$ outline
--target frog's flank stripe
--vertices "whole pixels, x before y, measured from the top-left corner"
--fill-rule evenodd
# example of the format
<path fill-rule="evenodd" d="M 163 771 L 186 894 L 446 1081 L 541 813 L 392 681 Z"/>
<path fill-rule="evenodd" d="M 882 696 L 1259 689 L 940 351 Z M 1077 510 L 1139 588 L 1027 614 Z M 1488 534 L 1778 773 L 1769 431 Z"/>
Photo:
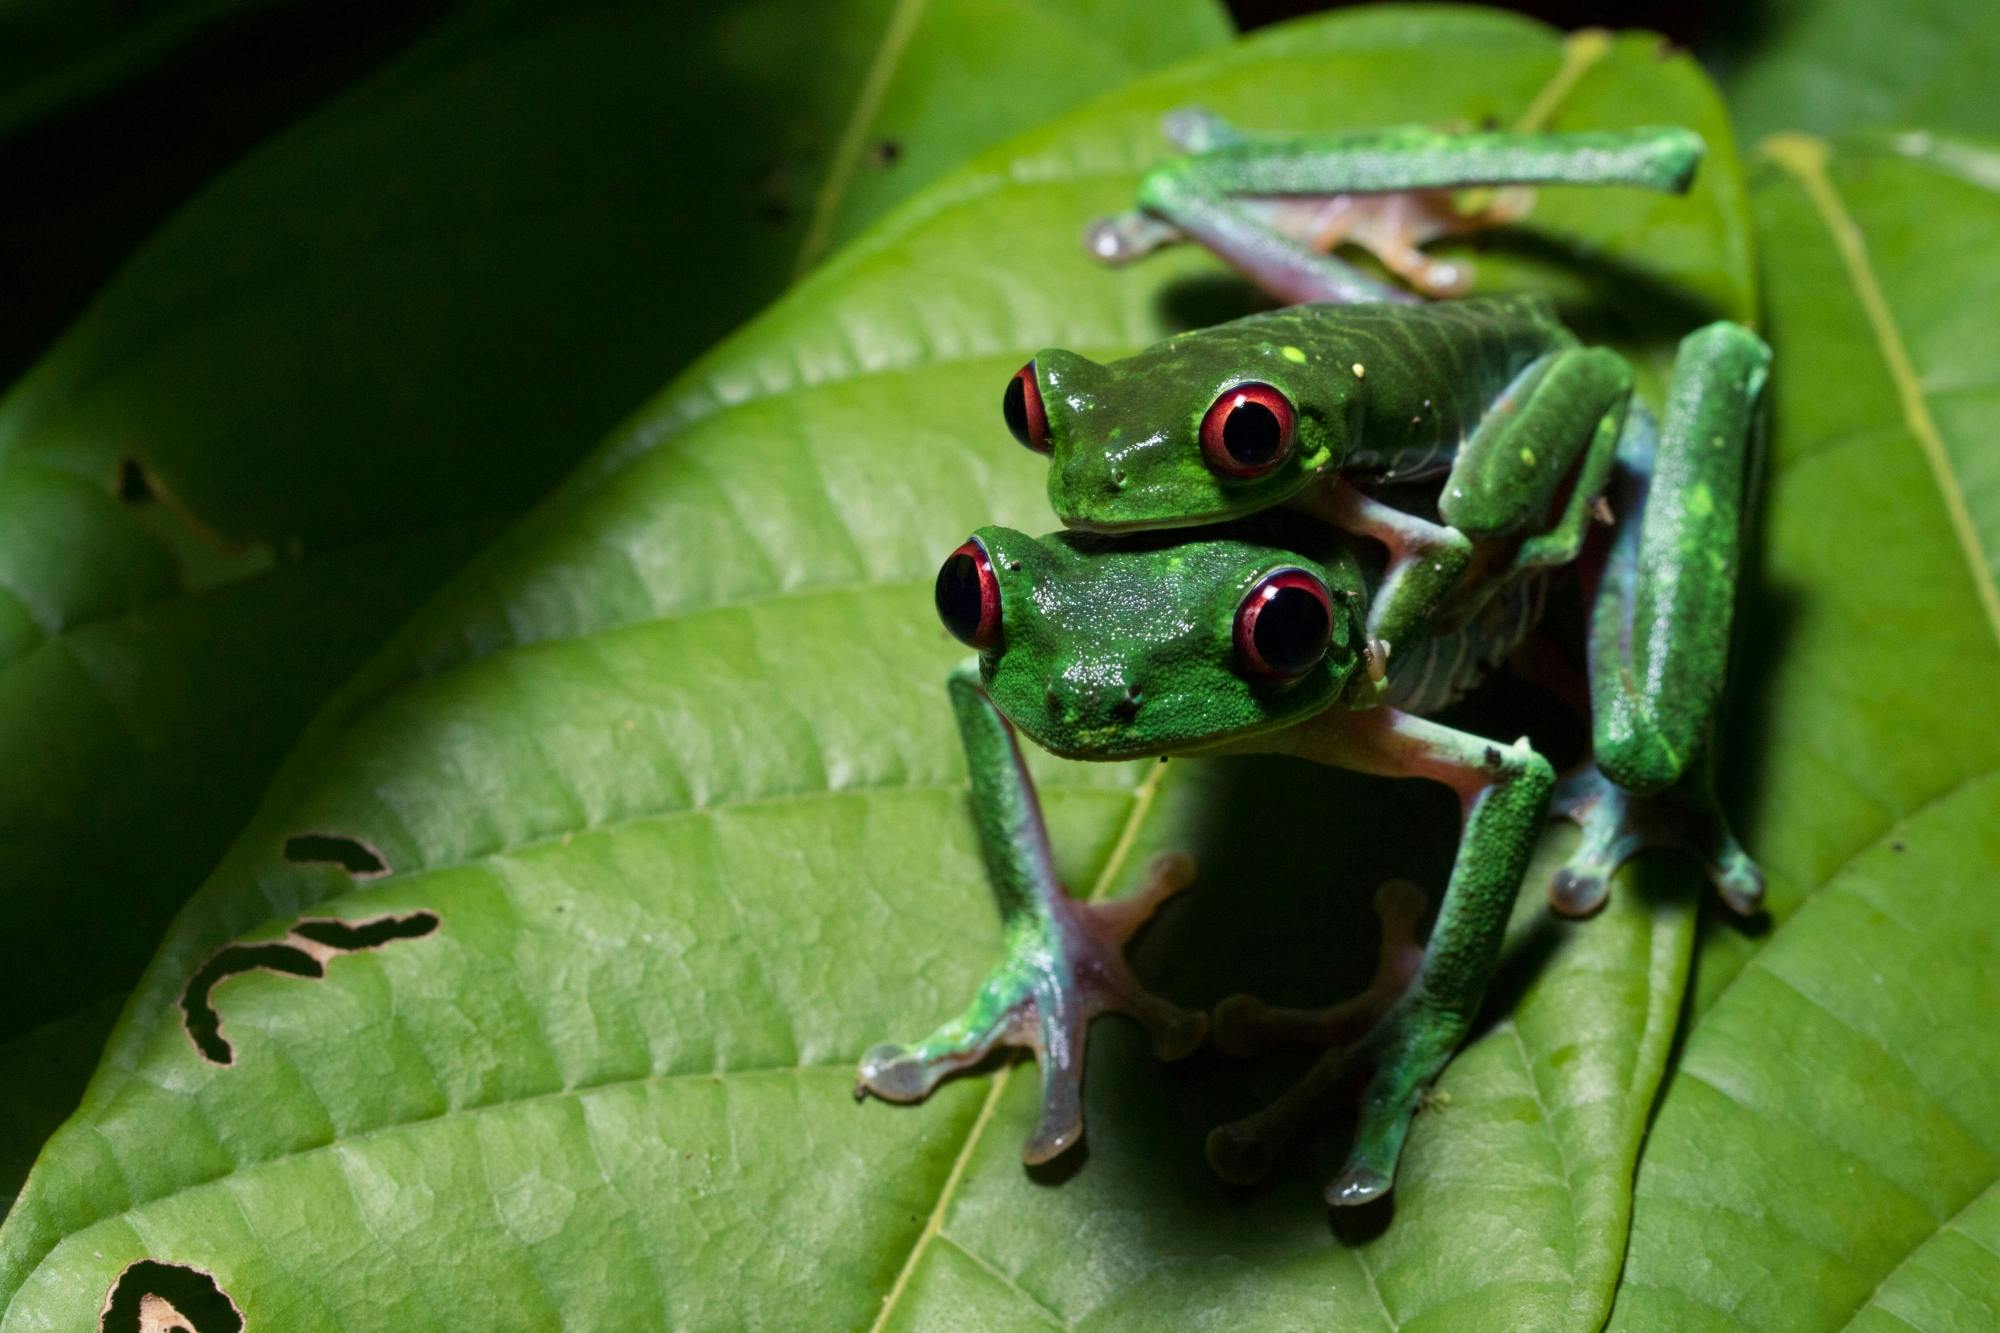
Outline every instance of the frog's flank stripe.
<path fill-rule="evenodd" d="M 881 1333 L 930 1245 L 941 1233 L 946 1214 L 973 1155 L 1019 1062 L 1005 1064 L 991 1079 L 989 1091 L 943 1183 L 933 1209 L 891 1287 L 869 1332 Z M 1143 779 L 1132 789 L 1132 805 L 1103 868 L 1086 896 L 1087 901 L 1101 899 L 1119 876 L 1156 797 L 1168 765 L 1160 762 L 1151 764 Z M 980 1257 L 967 1250 L 967 1255 L 985 1266 Z"/>
<path fill-rule="evenodd" d="M 1920 381 L 1868 257 L 1865 238 L 1835 189 L 1827 170 L 1829 147 L 1823 139 L 1801 134 L 1772 135 L 1760 145 L 1760 152 L 1801 184 L 1827 228 L 1878 341 L 1879 348 L 1901 402 L 1906 425 L 1921 446 L 1939 490 L 1995 638 L 2000 641 L 2000 589 L 1996 588 L 1990 554 L 1984 550 L 1939 430 L 1929 410 Z"/>
<path fill-rule="evenodd" d="M 883 33 L 880 46 L 857 95 L 856 102 L 830 162 L 792 272 L 795 280 L 811 268 L 827 245 L 839 203 L 860 160 L 866 136 L 925 5 L 925 0 L 899 0 Z"/>

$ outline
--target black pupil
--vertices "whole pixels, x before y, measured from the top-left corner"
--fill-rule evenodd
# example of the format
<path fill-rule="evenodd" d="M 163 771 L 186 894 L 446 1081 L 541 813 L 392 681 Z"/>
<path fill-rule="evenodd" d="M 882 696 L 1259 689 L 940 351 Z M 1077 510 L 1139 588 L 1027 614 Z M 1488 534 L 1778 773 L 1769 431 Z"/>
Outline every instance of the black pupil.
<path fill-rule="evenodd" d="M 1244 398 L 1231 409 L 1223 423 L 1222 434 L 1224 448 L 1233 460 L 1246 465 L 1260 465 L 1270 462 L 1277 456 L 1282 444 L 1282 430 L 1278 417 L 1269 407 L 1252 399 Z"/>
<path fill-rule="evenodd" d="M 969 553 L 957 553 L 948 558 L 939 571 L 935 586 L 935 602 L 941 621 L 953 636 L 970 646 L 974 646 L 982 619 L 983 601 L 980 578 L 976 562 Z"/>
<path fill-rule="evenodd" d="M 1003 411 L 1006 423 L 1014 436 L 1022 445 L 1032 448 L 1036 446 L 1030 434 L 1026 398 L 1025 376 L 1026 372 L 1022 372 L 1009 381 L 1003 397 Z"/>
<path fill-rule="evenodd" d="M 1252 636 L 1258 654 L 1272 671 L 1287 675 L 1302 673 L 1315 665 L 1325 651 L 1329 639 L 1330 625 L 1326 607 L 1307 590 L 1297 587 L 1282 587 L 1264 603 L 1255 622 Z"/>

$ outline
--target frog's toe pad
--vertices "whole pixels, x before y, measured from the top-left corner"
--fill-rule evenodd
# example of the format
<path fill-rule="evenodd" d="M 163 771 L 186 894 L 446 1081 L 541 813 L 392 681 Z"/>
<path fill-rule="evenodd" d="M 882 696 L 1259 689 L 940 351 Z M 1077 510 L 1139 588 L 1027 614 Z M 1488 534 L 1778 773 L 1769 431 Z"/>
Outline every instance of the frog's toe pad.
<path fill-rule="evenodd" d="M 1241 1122 L 1216 1127 L 1206 1138 L 1205 1155 L 1214 1174 L 1227 1183 L 1238 1185 L 1254 1185 L 1268 1174 L 1278 1145 L 1270 1137 Z"/>
<path fill-rule="evenodd" d="M 909 1048 L 885 1042 L 872 1048 L 862 1057 L 858 1077 L 857 1096 L 873 1095 L 886 1101 L 908 1103 L 920 1101 L 932 1091 L 945 1072 L 935 1063 L 918 1058 Z"/>
<path fill-rule="evenodd" d="M 1329 1205 L 1339 1207 L 1360 1206 L 1374 1201 L 1388 1192 L 1392 1184 L 1392 1176 L 1364 1164 L 1350 1164 L 1343 1172 L 1325 1187 L 1324 1196 Z"/>
<path fill-rule="evenodd" d="M 1605 874 L 1599 866 L 1580 867 L 1573 861 L 1556 871 L 1551 880 L 1549 894 L 1551 906 L 1560 915 L 1575 918 L 1588 917 L 1601 910 L 1608 898 L 1608 886 Z"/>

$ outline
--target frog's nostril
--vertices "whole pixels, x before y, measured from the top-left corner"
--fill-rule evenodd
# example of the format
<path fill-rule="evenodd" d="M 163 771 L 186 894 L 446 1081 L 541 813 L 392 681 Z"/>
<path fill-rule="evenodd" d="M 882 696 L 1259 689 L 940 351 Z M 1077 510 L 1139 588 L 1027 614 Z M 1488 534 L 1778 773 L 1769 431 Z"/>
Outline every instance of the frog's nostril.
<path fill-rule="evenodd" d="M 1062 704 L 1057 692 L 1052 686 L 1045 690 L 1045 705 L 1051 717 L 1060 717 L 1062 712 Z"/>
<path fill-rule="evenodd" d="M 1114 490 L 1122 490 L 1127 483 L 1128 475 L 1123 469 L 1114 467 L 1110 473 L 1111 484 Z"/>
<path fill-rule="evenodd" d="M 1142 691 L 1135 685 L 1127 685 L 1122 696 L 1114 701 L 1111 710 L 1114 715 L 1124 719 L 1129 719 L 1136 716 L 1143 701 Z"/>

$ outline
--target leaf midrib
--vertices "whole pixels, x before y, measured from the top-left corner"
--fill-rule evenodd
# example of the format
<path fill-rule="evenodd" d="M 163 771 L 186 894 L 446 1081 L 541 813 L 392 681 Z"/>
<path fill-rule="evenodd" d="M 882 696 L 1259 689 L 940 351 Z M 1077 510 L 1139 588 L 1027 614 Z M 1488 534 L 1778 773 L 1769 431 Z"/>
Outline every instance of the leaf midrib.
<path fill-rule="evenodd" d="M 926 0 L 897 0 L 874 58 L 870 63 L 832 158 L 795 261 L 792 277 L 795 281 L 810 269 L 830 237 L 834 220 L 860 158 L 864 140 L 926 4 Z"/>
<path fill-rule="evenodd" d="M 1984 548 L 1941 433 L 1930 411 L 1926 393 L 1868 254 L 1864 234 L 1845 205 L 1826 168 L 1832 151 L 1825 139 L 1799 134 L 1774 135 L 1761 145 L 1761 152 L 1802 187 L 1840 257 L 1852 290 L 1861 304 L 1898 398 L 1906 426 L 1918 442 L 1936 485 L 1996 645 L 2000 645 L 2000 586 L 1996 586 L 1990 555 Z"/>
<path fill-rule="evenodd" d="M 937 1201 L 884 1299 L 869 1333 L 882 1333 L 931 1243 L 936 1239 L 973 1155 L 1014 1071 L 1021 1066 L 1018 1061 L 1006 1064 L 990 1080 L 988 1095 L 939 1191 Z M 1098 901 L 1120 874 L 1169 765 L 1160 763 L 1152 765 L 1131 793 L 1132 804 L 1104 866 L 1084 897 L 1086 901 Z"/>

